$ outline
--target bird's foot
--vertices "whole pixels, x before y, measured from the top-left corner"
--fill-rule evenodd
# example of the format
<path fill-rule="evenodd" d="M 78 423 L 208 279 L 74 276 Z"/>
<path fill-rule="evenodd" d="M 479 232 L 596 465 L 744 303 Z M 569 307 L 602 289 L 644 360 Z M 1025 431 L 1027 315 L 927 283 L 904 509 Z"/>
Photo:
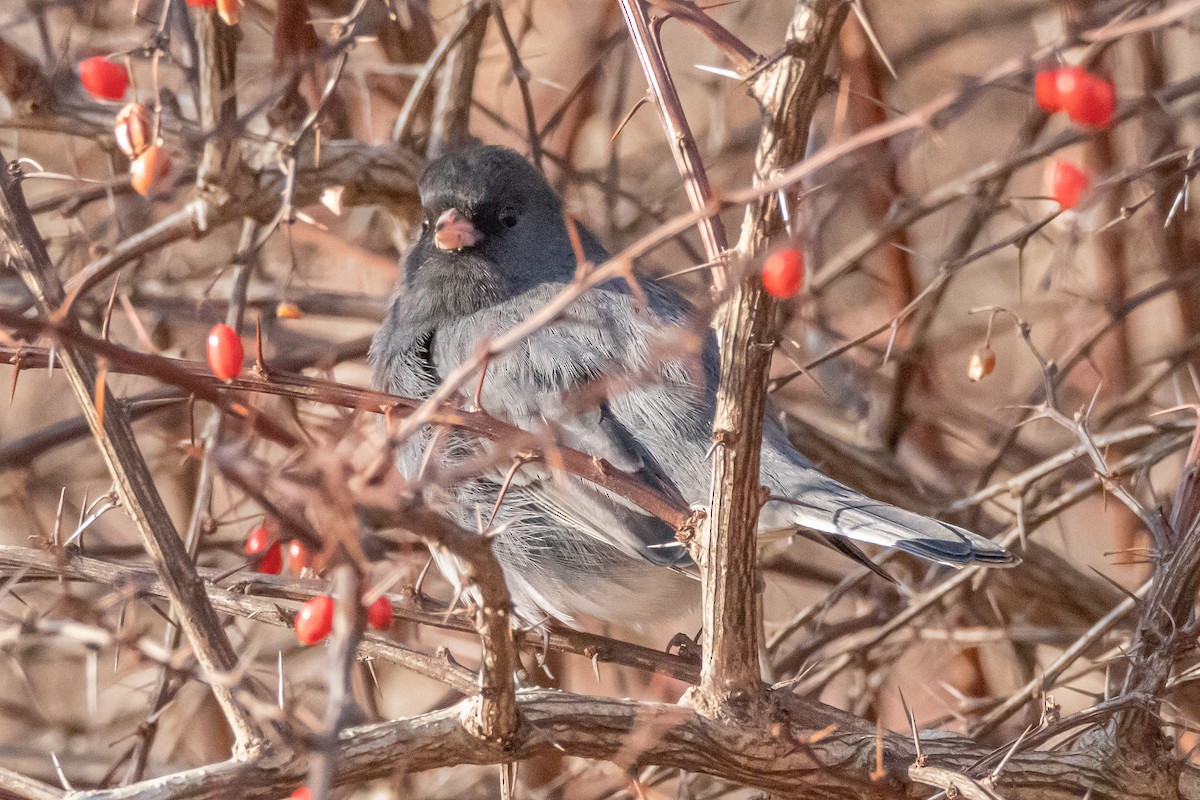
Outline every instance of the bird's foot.
<path fill-rule="evenodd" d="M 674 649 L 677 655 L 687 660 L 700 663 L 702 655 L 702 647 L 699 641 L 700 633 L 698 631 L 695 637 L 691 637 L 681 632 L 675 634 L 667 644 L 666 652 L 671 653 Z"/>

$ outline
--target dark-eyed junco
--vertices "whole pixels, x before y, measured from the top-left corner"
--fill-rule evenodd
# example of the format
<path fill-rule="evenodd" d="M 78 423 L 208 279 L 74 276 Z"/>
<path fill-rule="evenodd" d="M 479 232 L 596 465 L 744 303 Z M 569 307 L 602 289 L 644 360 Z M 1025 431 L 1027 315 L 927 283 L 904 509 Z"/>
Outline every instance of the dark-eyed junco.
<path fill-rule="evenodd" d="M 719 366 L 715 338 L 707 331 L 696 336 L 691 304 L 663 282 L 643 281 L 644 299 L 615 279 L 586 293 L 557 318 L 488 363 L 484 375 L 463 383 L 462 401 L 477 399 L 487 412 L 530 431 L 550 429 L 560 443 L 605 459 L 696 507 L 708 503 L 711 467 L 708 461 Z M 403 279 L 370 351 L 377 385 L 386 392 L 428 398 L 445 375 L 478 352 L 480 341 L 497 336 L 534 314 L 574 278 L 577 262 L 560 199 L 527 160 L 507 148 L 483 146 L 451 153 L 430 164 L 420 184 L 424 229 L 406 259 Z M 532 622 L 546 614 L 569 623 L 581 614 L 632 624 L 675 617 L 695 606 L 698 595 L 694 564 L 676 543 L 671 526 L 587 482 L 530 464 L 516 473 L 492 517 L 508 464 L 500 463 L 467 481 L 439 490 L 434 500 L 461 524 L 474 530 L 489 524 L 518 614 Z M 871 499 L 817 471 L 788 441 L 780 424 L 766 420 L 760 478 L 772 495 L 786 500 L 768 502 L 762 513 L 762 530 L 798 527 L 831 535 L 853 554 L 851 540 L 892 547 L 939 563 L 1008 565 L 1016 561 L 1004 548 L 969 531 Z M 487 455 L 490 445 L 470 435 L 425 430 L 401 446 L 397 464 L 405 477 L 415 477 L 426 460 L 447 469 Z M 607 252 L 585 228 L 577 227 L 584 256 L 595 264 L 607 260 Z M 698 343 L 691 356 L 660 356 L 674 331 Z M 604 378 L 608 391 L 581 404 L 573 401 L 580 389 Z M 435 553 L 440 569 L 462 589 L 459 567 L 451 556 Z"/>

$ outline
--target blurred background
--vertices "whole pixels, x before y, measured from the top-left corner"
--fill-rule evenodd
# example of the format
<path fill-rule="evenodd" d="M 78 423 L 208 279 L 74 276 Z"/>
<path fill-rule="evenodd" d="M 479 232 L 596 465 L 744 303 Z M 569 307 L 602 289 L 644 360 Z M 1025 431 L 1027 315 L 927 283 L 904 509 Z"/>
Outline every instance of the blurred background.
<path fill-rule="evenodd" d="M 900 690 L 920 724 L 1004 741 L 1044 713 L 1071 713 L 1105 697 L 1106 663 L 1130 634 L 1118 624 L 1057 682 L 1050 701 L 994 721 L 987 717 L 1148 577 L 1145 527 L 1103 488 L 1075 430 L 1032 416 L 1050 380 L 1064 415 L 1087 409 L 1086 430 L 1119 480 L 1150 508 L 1168 501 L 1177 484 L 1194 416 L 1159 411 L 1198 402 L 1194 350 L 1200 342 L 1200 234 L 1188 197 L 1196 165 L 1198 40 L 1195 15 L 1087 44 L 1079 34 L 1175 7 L 1161 2 L 869 0 L 849 15 L 834 51 L 809 150 L 841 147 L 859 132 L 954 96 L 950 112 L 876 145 L 848 150 L 790 195 L 794 241 L 806 253 L 806 291 L 780 308 L 785 330 L 773 364 L 775 406 L 800 448 L 835 476 L 872 495 L 1010 540 L 1026 563 L 945 589 L 952 572 L 897 556 L 885 558 L 894 586 L 806 540 L 765 545 L 764 631 L 774 680 L 898 730 L 908 730 Z M 210 12 L 149 0 L 38 1 L 0 8 L 0 152 L 36 173 L 23 184 L 63 281 L 186 206 L 206 139 L 197 121 L 195 15 Z M 21 621 L 74 619 L 125 636 L 163 637 L 165 603 L 136 598 L 135 585 L 55 579 L 6 560 L 2 574 L 24 578 L 0 594 L 0 764 L 57 785 L 55 761 L 75 788 L 126 781 L 142 747 L 141 775 L 158 775 L 226 758 L 231 740 L 218 708 L 200 684 L 181 680 L 160 713 L 150 707 L 163 671 L 132 648 L 22 630 Z M 522 0 L 497 5 L 520 58 L 516 67 L 497 20 L 486 16 L 469 110 L 472 136 L 530 153 L 521 75 L 528 91 L 546 172 L 573 212 L 615 253 L 689 206 L 653 104 L 637 108 L 647 86 L 613 0 Z M 249 0 L 241 6 L 236 61 L 238 171 L 275 175 L 286 166 L 288 137 L 320 102 L 319 140 L 388 148 L 405 101 L 431 53 L 472 14 L 461 2 L 366 3 L 353 19 L 354 47 L 336 50 L 351 2 Z M 387 196 L 332 182 L 268 236 L 249 262 L 243 341 L 252 357 L 257 326 L 265 358 L 293 358 L 311 374 L 368 387 L 365 346 L 385 308 L 417 220 L 412 185 L 424 157 L 436 87 L 414 110 L 398 146 L 410 154 L 407 190 Z M 137 536 L 119 509 L 102 513 L 111 480 L 88 435 L 65 435 L 79 411 L 60 370 L 1 368 L 12 395 L 0 417 L 0 543 L 55 553 L 86 517 L 86 531 L 70 545 L 112 563 L 145 563 Z M 76 302 L 84 326 L 131 348 L 195 361 L 238 290 L 234 257 L 248 228 L 236 218 L 148 250 Z M 246 564 L 242 543 L 264 512 L 218 476 L 200 519 L 192 519 L 201 467 L 191 446 L 210 410 L 156 395 L 155 381 L 111 373 L 108 386 L 136 408 L 138 437 L 178 527 L 199 526 L 199 566 L 225 572 Z M 759 129 L 757 108 L 719 50 L 683 21 L 664 24 L 662 45 L 703 159 L 718 193 L 748 186 Z M 129 189 L 128 160 L 113 144 L 112 119 L 121 105 L 87 96 L 73 66 L 97 53 L 127 60 L 134 81 L 126 97 L 157 107 L 174 171 L 153 200 Z M 703 777 L 650 769 L 638 789 L 612 764 L 545 758 L 521 768 L 522 797 L 735 797 L 737 790 Z M 227 626 L 247 670 L 271 687 L 281 682 L 287 711 L 303 724 L 321 713 L 326 666 L 321 650 L 297 646 L 291 629 L 231 615 Z M 673 678 L 551 651 L 542 659 L 527 653 L 527 680 L 581 692 L 677 701 L 687 684 Z M 1057 63 L 1083 63 L 1112 82 L 1126 114 L 1108 129 L 1087 130 L 1034 104 L 1034 72 Z M 382 719 L 422 713 L 459 698 L 449 687 L 377 659 L 360 674 L 362 702 Z M 380 442 L 376 420 L 330 406 L 255 396 L 256 406 L 325 433 L 350 458 Z M 497 770 L 465 767 L 387 780 L 356 791 L 403 797 L 495 797 Z M 790 1 L 715 5 L 710 14 L 761 54 L 777 52 L 793 9 Z M 694 230 L 654 250 L 638 268 L 704 298 L 709 278 Z M 388 636 L 430 653 L 443 646 L 468 666 L 478 660 L 475 635 L 397 620 Z M 1044 185 L 1048 163 L 1076 163 L 1092 180 L 1078 208 L 1061 212 Z M 374 567 L 403 607 L 427 557 L 415 544 Z M 678 629 L 616 630 L 589 621 L 589 630 L 662 650 Z M 289 602 L 284 579 L 256 586 L 246 570 L 224 581 Z M 27 299 L 14 272 L 0 269 L 0 303 L 22 308 Z M 449 586 L 430 573 L 421 589 L 434 600 L 450 600 Z M 991 352 L 995 370 L 972 382 L 967 365 Z M 1175 689 L 1181 721 L 1191 708 L 1186 681 Z M 724 215 L 732 233 L 743 217 L 737 206 Z M 1179 753 L 1196 742 L 1180 722 Z"/>

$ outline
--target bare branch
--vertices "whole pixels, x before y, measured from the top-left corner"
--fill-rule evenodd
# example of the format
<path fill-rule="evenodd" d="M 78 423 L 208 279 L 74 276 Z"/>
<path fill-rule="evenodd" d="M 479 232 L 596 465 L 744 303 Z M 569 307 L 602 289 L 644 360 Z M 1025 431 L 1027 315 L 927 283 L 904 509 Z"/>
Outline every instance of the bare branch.
<path fill-rule="evenodd" d="M 692 209 L 698 213 L 703 212 L 698 223 L 707 258 L 716 265 L 712 271 L 714 293 L 724 294 L 728 278 L 723 262 L 728 245 L 724 223 L 711 207 L 715 196 L 667 67 L 658 36 L 652 29 L 642 0 L 619 0 L 632 40 L 648 82 L 650 95 L 654 98 L 671 151 L 684 182 Z"/>
<path fill-rule="evenodd" d="M 719 328 L 721 367 L 713 434 L 716 446 L 713 459 L 710 514 L 702 547 L 704 621 L 706 634 L 700 703 L 714 712 L 729 705 L 753 708 L 759 694 L 757 550 L 757 522 L 762 499 L 758 476 L 769 367 L 776 333 L 772 304 L 756 271 L 750 268 L 737 280 Z M 803 157 L 809 125 L 824 78 L 825 62 L 847 10 L 843 2 L 798 2 L 787 35 L 787 55 L 756 76 L 751 88 L 765 115 L 756 156 L 754 182 L 758 186 Z M 744 264 L 751 263 L 763 253 L 771 236 L 782 228 L 783 218 L 776 195 L 766 195 L 747 207 L 737 251 Z"/>

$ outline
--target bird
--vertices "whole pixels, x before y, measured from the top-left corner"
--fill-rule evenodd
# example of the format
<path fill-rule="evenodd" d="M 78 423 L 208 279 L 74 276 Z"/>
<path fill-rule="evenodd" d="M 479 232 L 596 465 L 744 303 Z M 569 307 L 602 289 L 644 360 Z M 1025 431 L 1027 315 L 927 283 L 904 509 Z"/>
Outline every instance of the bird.
<path fill-rule="evenodd" d="M 687 299 L 666 281 L 613 279 L 592 287 L 534 333 L 492 358 L 461 384 L 456 399 L 527 431 L 538 432 L 626 471 L 669 498 L 699 509 L 708 502 L 711 478 L 709 461 L 719 368 L 718 342 Z M 428 165 L 419 182 L 422 222 L 368 356 L 378 390 L 414 398 L 429 398 L 449 374 L 478 355 L 481 345 L 530 318 L 573 282 L 582 259 L 598 265 L 610 257 L 595 235 L 565 214 L 562 200 L 538 170 L 518 152 L 498 145 L 474 145 L 442 155 Z M 693 614 L 699 599 L 698 570 L 667 523 L 610 491 L 536 463 L 511 470 L 495 444 L 463 432 L 423 428 L 397 447 L 396 464 L 401 476 L 426 488 L 431 504 L 458 524 L 490 535 L 518 617 L 532 625 L 551 618 L 572 627 L 586 617 L 638 627 Z M 868 560 L 856 543 L 884 546 L 944 565 L 1008 566 L 1018 561 L 1006 548 L 971 531 L 869 498 L 821 472 L 793 446 L 773 413 L 764 418 L 760 479 L 772 497 L 760 514 L 760 530 L 801 530 L 860 560 Z M 473 597 L 463 563 L 436 547 L 432 552 L 439 569 L 462 596 Z M 431 467 L 446 481 L 428 480 Z"/>

